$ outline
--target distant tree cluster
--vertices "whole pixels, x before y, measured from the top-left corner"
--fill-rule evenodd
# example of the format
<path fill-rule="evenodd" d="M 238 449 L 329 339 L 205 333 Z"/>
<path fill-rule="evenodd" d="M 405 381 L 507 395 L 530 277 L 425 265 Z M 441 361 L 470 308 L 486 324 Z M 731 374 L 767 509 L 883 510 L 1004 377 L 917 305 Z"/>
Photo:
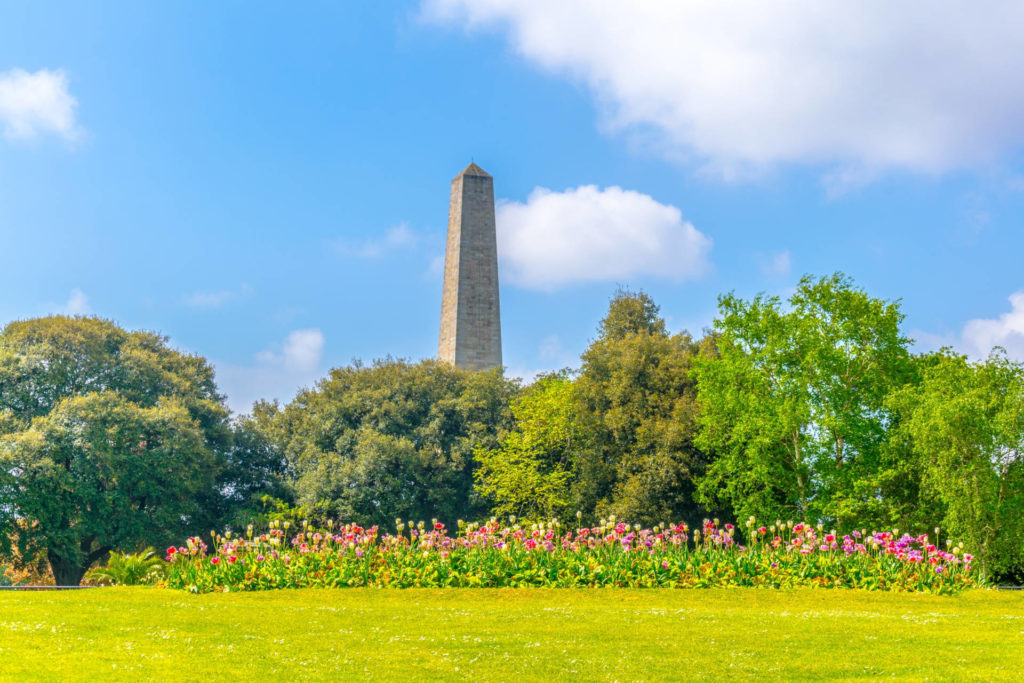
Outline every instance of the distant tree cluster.
<path fill-rule="evenodd" d="M 527 519 L 610 517 L 646 524 L 722 518 L 811 521 L 839 529 L 890 528 L 940 532 L 969 544 L 996 577 L 1024 580 L 1024 368 L 998 351 L 978 363 L 947 350 L 915 355 L 902 331 L 899 303 L 872 298 L 842 275 L 803 279 L 787 301 L 763 295 L 747 300 L 724 294 L 714 327 L 697 340 L 685 332 L 670 335 L 654 301 L 643 292 L 617 291 L 578 368 L 542 376 L 525 387 L 497 372 L 469 372 L 433 361 L 385 360 L 339 368 L 286 405 L 258 401 L 250 414 L 231 418 L 205 359 L 174 351 L 160 335 L 127 331 L 98 318 L 60 316 L 14 323 L 0 331 L 0 557 L 46 558 L 58 583 L 77 584 L 89 568 L 112 551 L 124 552 L 269 518 L 329 518 L 382 526 L 436 518 L 448 525 L 496 513 Z"/>

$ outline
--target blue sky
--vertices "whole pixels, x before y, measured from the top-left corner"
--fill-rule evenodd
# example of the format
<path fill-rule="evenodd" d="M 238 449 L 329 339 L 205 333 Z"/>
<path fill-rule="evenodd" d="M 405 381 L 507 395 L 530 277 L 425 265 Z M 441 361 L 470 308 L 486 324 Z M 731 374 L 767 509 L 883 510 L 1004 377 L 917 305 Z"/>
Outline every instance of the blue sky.
<path fill-rule="evenodd" d="M 260 396 L 287 399 L 333 367 L 388 355 L 418 359 L 436 354 L 449 182 L 471 159 L 494 175 L 499 208 L 504 356 L 510 373 L 524 375 L 577 363 L 617 285 L 642 288 L 654 296 L 673 330 L 699 331 L 713 320 L 718 293 L 787 293 L 802 274 L 844 271 L 875 296 L 902 299 L 907 329 L 923 349 L 949 344 L 978 356 L 997 343 L 1024 360 L 1024 47 L 1016 34 L 1024 15 L 1015 3 L 993 3 L 983 13 L 965 3 L 937 2 L 925 17 L 880 1 L 795 3 L 769 14 L 758 4 L 644 2 L 567 1 L 449 0 L 396 3 L 51 3 L 0 2 L 0 322 L 59 312 L 91 313 L 168 335 L 176 347 L 203 354 L 216 364 L 220 385 L 238 411 Z"/>

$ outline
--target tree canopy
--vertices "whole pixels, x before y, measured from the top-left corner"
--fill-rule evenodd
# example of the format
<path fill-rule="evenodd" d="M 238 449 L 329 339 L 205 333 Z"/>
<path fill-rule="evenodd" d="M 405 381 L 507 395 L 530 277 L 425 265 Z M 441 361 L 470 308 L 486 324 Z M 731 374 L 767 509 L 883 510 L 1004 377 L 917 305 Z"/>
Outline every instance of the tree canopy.
<path fill-rule="evenodd" d="M 582 515 L 587 522 L 609 516 L 647 525 L 720 517 L 800 520 L 848 531 L 861 528 L 928 530 L 966 542 L 993 576 L 1024 578 L 1024 368 L 1000 351 L 979 362 L 947 350 L 914 355 L 902 330 L 901 303 L 872 297 L 841 273 L 822 278 L 804 277 L 787 300 L 762 294 L 745 301 L 731 293 L 720 297 L 715 327 L 698 340 L 685 331 L 671 332 L 647 293 L 618 289 L 576 369 L 540 376 L 525 388 L 499 371 L 472 372 L 434 361 L 384 360 L 338 368 L 286 405 L 258 401 L 250 414 L 231 420 L 205 359 L 173 350 L 159 334 L 126 331 L 100 318 L 58 316 L 11 323 L 0 332 L 0 553 L 13 544 L 19 558 L 46 556 L 59 582 L 75 583 L 94 560 L 227 525 L 237 528 L 260 516 L 299 518 L 312 513 L 370 526 L 436 518 L 448 525 L 494 513 L 536 519 Z"/>
<path fill-rule="evenodd" d="M 201 358 L 169 349 L 165 338 L 147 332 L 127 332 L 108 321 L 96 318 L 56 316 L 9 324 L 0 334 L 0 406 L 5 434 L 0 437 L 0 521 L 24 557 L 44 551 L 59 583 L 76 584 L 92 563 L 115 549 L 136 544 L 146 545 L 175 538 L 187 529 L 191 518 L 200 512 L 197 499 L 212 487 L 221 465 L 220 455 L 231 440 L 228 412 L 214 385 L 212 368 Z"/>
<path fill-rule="evenodd" d="M 785 308 L 777 297 L 758 296 L 748 302 L 728 294 L 719 299 L 720 314 L 715 323 L 717 354 L 701 356 L 696 365 L 700 407 L 698 444 L 717 454 L 699 488 L 702 501 L 732 507 L 739 516 L 780 517 L 835 521 L 856 516 L 876 496 L 878 471 L 885 468 L 883 445 L 891 416 L 885 405 L 886 396 L 912 376 L 909 342 L 899 331 L 902 314 L 897 303 L 872 298 L 840 274 L 818 279 L 803 277 Z"/>
<path fill-rule="evenodd" d="M 942 523 L 948 534 L 963 541 L 980 556 L 988 570 L 1001 574 L 1020 572 L 1024 565 L 1024 365 L 1010 361 L 1004 353 L 996 352 L 983 362 L 971 363 L 966 357 L 944 350 L 927 358 L 920 383 L 906 386 L 894 394 L 891 402 L 904 416 L 899 429 L 912 445 L 914 462 L 922 478 L 926 495 L 943 511 Z"/>
<path fill-rule="evenodd" d="M 503 435 L 498 448 L 488 449 L 478 446 L 473 453 L 480 466 L 475 473 L 478 493 L 493 503 L 492 512 L 501 515 L 515 515 L 524 519 L 547 519 L 563 516 L 573 511 L 572 482 L 578 471 L 582 440 L 574 411 L 574 384 L 563 375 L 551 375 L 538 380 L 510 405 L 515 427 Z"/>
<path fill-rule="evenodd" d="M 659 523 L 670 519 L 691 518 L 702 512 L 694 499 L 695 483 L 707 464 L 704 452 L 695 445 L 696 385 L 691 371 L 694 360 L 709 349 L 706 342 L 694 342 L 688 333 L 669 334 L 653 300 L 646 293 L 619 290 L 610 302 L 608 313 L 599 326 L 599 335 L 582 356 L 582 366 L 576 381 L 576 402 L 579 427 L 587 442 L 580 459 L 576 497 L 582 509 L 600 516 L 613 514 L 643 523 Z"/>
<path fill-rule="evenodd" d="M 273 418 L 270 432 L 294 471 L 294 486 L 300 504 L 325 503 L 332 514 L 367 525 L 391 523 L 397 517 L 423 520 L 437 517 L 447 523 L 485 513 L 487 508 L 473 489 L 474 447 L 495 447 L 499 432 L 511 426 L 510 401 L 520 388 L 517 382 L 505 379 L 500 371 L 470 372 L 436 361 L 411 362 L 387 360 L 365 366 L 358 364 L 334 370 L 313 389 L 302 392 Z"/>

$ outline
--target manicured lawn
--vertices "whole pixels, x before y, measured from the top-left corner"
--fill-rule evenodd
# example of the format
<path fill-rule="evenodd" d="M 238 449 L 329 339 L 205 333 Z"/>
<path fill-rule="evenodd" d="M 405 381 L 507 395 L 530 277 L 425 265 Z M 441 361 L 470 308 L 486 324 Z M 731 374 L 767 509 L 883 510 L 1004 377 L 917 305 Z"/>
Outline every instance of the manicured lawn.
<path fill-rule="evenodd" d="M 0 680 L 115 679 L 213 680 L 356 679 L 487 680 L 560 679 L 614 680 L 719 679 L 724 676 L 807 678 L 879 678 L 893 675 L 932 680 L 1019 679 L 1024 662 L 1024 594 L 976 590 L 955 597 L 834 590 L 777 591 L 752 589 L 672 590 L 469 590 L 315 590 L 199 595 L 156 589 L 109 588 L 74 592 L 0 593 Z"/>

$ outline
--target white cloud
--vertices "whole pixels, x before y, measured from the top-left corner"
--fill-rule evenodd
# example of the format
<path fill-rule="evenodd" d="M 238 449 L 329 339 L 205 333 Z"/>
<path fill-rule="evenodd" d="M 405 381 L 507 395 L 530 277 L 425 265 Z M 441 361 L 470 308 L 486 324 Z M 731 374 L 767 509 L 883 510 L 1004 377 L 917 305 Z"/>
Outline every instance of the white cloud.
<path fill-rule="evenodd" d="M 322 356 L 325 339 L 321 331 L 315 328 L 296 330 L 290 333 L 284 342 L 280 351 L 266 350 L 257 354 L 257 360 L 268 365 L 277 365 L 287 370 L 302 373 L 308 373 L 318 368 Z"/>
<path fill-rule="evenodd" d="M 0 73 L 0 123 L 5 137 L 11 140 L 30 140 L 42 133 L 54 133 L 69 140 L 76 138 L 79 132 L 74 113 L 77 101 L 68 91 L 68 80 L 64 71 L 43 69 L 31 74 L 20 68 Z"/>
<path fill-rule="evenodd" d="M 792 258 L 788 249 L 768 256 L 759 255 L 760 267 L 762 274 L 770 277 L 785 276 L 790 273 L 792 266 Z"/>
<path fill-rule="evenodd" d="M 325 340 L 324 336 L 320 330 L 314 328 L 294 331 L 288 335 L 284 345 L 282 356 L 284 367 L 288 369 L 300 372 L 311 372 L 318 368 L 322 357 Z"/>
<path fill-rule="evenodd" d="M 361 258 L 376 258 L 388 252 L 400 249 L 409 249 L 415 247 L 422 239 L 404 222 L 389 229 L 382 238 L 368 240 L 357 244 L 343 238 L 332 241 L 333 249 L 346 256 Z"/>
<path fill-rule="evenodd" d="M 472 28 L 496 28 L 506 33 L 514 51 L 542 68 L 586 84 L 600 103 L 605 127 L 654 139 L 668 157 L 688 156 L 723 175 L 750 173 L 781 162 L 832 166 L 827 183 L 837 189 L 868 181 L 877 171 L 893 168 L 933 173 L 985 163 L 1024 143 L 1024 2 L 1000 0 L 979 4 L 953 0 L 913 3 L 884 0 L 798 0 L 782 3 L 735 0 L 558 0 L 423 0 L 424 13 L 430 20 Z"/>
<path fill-rule="evenodd" d="M 68 315 L 88 315 L 92 312 L 88 302 L 88 297 L 79 289 L 73 289 L 70 294 L 68 299 L 61 309 L 61 313 Z"/>
<path fill-rule="evenodd" d="M 1011 310 L 995 319 L 974 319 L 967 322 L 962 333 L 962 347 L 967 354 L 976 358 L 986 357 L 996 345 L 1006 349 L 1009 356 L 1024 362 L 1024 290 L 1012 294 L 1009 298 Z"/>
<path fill-rule="evenodd" d="M 244 283 L 238 290 L 199 291 L 193 292 L 184 297 L 184 302 L 186 306 L 198 309 L 219 309 L 231 303 L 247 297 L 252 294 L 252 289 Z"/>
<path fill-rule="evenodd" d="M 549 290 L 571 283 L 620 280 L 646 275 L 681 281 L 701 277 L 709 268 L 707 257 L 713 242 L 682 218 L 679 208 L 659 203 L 647 195 L 614 187 L 602 189 L 589 185 L 558 192 L 536 187 L 525 203 L 503 201 L 497 208 L 498 243 L 503 277 L 526 288 Z"/>
<path fill-rule="evenodd" d="M 290 333 L 282 343 L 256 354 L 253 363 L 246 365 L 215 363 L 218 383 L 228 398 L 228 405 L 235 411 L 241 413 L 248 412 L 255 401 L 260 399 L 290 401 L 301 388 L 312 386 L 321 376 L 325 337 L 318 328 L 296 330 Z"/>

